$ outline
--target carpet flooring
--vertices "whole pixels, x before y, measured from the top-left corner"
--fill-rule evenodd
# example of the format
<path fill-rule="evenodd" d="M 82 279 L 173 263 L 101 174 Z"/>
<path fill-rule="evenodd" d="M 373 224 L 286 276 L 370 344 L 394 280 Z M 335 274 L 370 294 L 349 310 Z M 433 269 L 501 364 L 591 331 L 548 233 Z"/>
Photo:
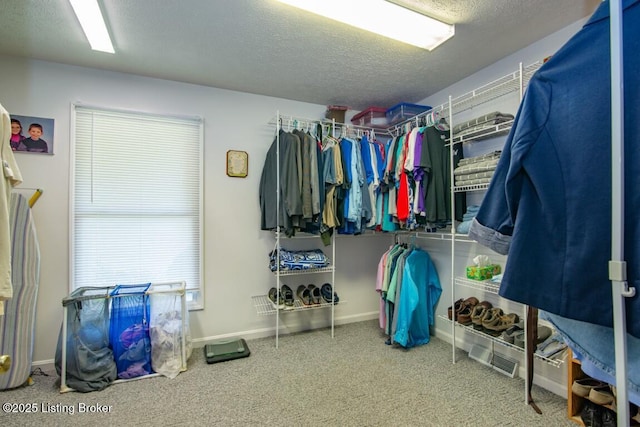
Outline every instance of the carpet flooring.
<path fill-rule="evenodd" d="M 541 416 L 524 403 L 524 380 L 510 378 L 471 359 L 459 349 L 456 364 L 451 363 L 451 345 L 434 337 L 428 344 L 408 350 L 388 345 L 375 320 L 336 326 L 334 339 L 329 330 L 323 329 L 281 336 L 276 350 L 274 337 L 246 341 L 252 354 L 247 358 L 210 365 L 205 363 L 202 348 L 194 348 L 187 370 L 173 379 L 155 377 L 111 385 L 102 391 L 87 393 L 59 393 L 58 378 L 53 367 L 35 371 L 33 385 L 0 392 L 0 401 L 22 411 L 16 413 L 0 412 L 0 426 L 91 426 L 95 425 L 212 426 L 569 426 L 576 426 L 566 418 L 566 400 L 534 385 L 533 396 L 542 411 Z"/>

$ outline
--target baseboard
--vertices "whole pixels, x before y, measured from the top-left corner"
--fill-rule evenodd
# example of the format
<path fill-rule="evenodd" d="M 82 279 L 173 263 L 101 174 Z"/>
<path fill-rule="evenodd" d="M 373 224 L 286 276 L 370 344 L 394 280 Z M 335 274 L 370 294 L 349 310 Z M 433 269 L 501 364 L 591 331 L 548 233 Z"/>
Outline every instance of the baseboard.
<path fill-rule="evenodd" d="M 192 339 L 192 344 L 194 348 L 203 347 L 208 342 L 221 339 L 234 338 L 254 339 L 275 336 L 276 331 L 274 323 L 274 327 L 249 330 Z M 281 321 L 280 325 L 280 334 L 283 335 L 328 327 L 332 325 L 324 319 L 316 322 L 309 323 L 287 324 L 285 327 Z M 341 325 L 377 319 L 379 315 L 377 311 L 353 315 L 337 317 L 334 320 L 334 325 Z M 31 366 L 38 367 L 43 367 L 49 365 L 54 366 L 55 361 L 52 359 L 48 360 L 33 361 Z"/>
<path fill-rule="evenodd" d="M 37 367 L 41 367 L 50 365 L 52 367 L 54 366 L 55 360 L 53 359 L 48 359 L 50 360 L 34 361 L 32 362 L 32 366 Z"/>
<path fill-rule="evenodd" d="M 215 340 L 241 337 L 245 339 L 253 339 L 271 337 L 276 335 L 275 318 L 274 321 L 274 327 L 256 329 L 204 337 L 191 340 L 195 347 L 203 347 L 205 343 Z M 311 323 L 286 323 L 285 326 L 281 320 L 278 334 L 283 335 L 328 327 L 332 326 L 325 318 Z M 378 311 L 346 316 L 337 317 L 333 320 L 335 326 L 377 319 L 379 315 Z"/>

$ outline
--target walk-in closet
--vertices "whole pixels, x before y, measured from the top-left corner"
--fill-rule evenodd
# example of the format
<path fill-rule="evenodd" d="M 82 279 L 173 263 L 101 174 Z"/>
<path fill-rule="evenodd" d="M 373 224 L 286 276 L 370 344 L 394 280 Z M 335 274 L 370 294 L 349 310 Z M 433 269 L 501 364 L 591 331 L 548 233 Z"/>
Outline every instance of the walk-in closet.
<path fill-rule="evenodd" d="M 194 0 L 187 2 L 64 0 L 54 2 L 7 0 L 0 18 L 0 155 L 4 169 L 0 199 L 0 425 L 266 425 L 477 425 L 630 426 L 640 424 L 639 335 L 637 222 L 638 156 L 637 59 L 640 0 L 540 0 L 535 2 L 394 0 L 299 2 L 295 0 Z"/>

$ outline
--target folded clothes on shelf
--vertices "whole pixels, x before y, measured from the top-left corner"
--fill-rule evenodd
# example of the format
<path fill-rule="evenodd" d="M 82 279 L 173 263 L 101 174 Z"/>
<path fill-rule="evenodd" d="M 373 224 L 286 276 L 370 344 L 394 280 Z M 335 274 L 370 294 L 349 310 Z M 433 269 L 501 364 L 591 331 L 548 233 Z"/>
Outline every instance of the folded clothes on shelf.
<path fill-rule="evenodd" d="M 457 125 L 453 129 L 454 136 L 469 139 L 480 140 L 508 133 L 510 129 L 510 124 L 514 119 L 514 115 L 497 112 L 493 112 Z"/>
<path fill-rule="evenodd" d="M 539 345 L 535 353 L 539 355 L 548 359 L 555 358 L 564 350 L 568 347 L 567 346 L 560 334 L 556 332 L 551 334 L 548 338 Z"/>
<path fill-rule="evenodd" d="M 459 160 L 458 166 L 461 166 L 493 159 L 499 159 L 501 155 L 501 150 L 497 150 L 492 152 L 472 157 L 467 157 Z"/>
<path fill-rule="evenodd" d="M 304 250 L 287 250 L 281 247 L 279 251 L 276 249 L 270 253 L 270 259 L 269 266 L 272 272 L 277 270 L 276 257 L 278 258 L 278 262 L 281 270 L 303 270 L 327 267 L 330 265 L 330 261 L 320 249 Z"/>
<path fill-rule="evenodd" d="M 467 132 L 471 130 L 494 125 L 506 122 L 514 119 L 514 116 L 511 114 L 496 111 L 478 117 L 456 125 L 453 129 L 453 133 L 456 134 Z"/>

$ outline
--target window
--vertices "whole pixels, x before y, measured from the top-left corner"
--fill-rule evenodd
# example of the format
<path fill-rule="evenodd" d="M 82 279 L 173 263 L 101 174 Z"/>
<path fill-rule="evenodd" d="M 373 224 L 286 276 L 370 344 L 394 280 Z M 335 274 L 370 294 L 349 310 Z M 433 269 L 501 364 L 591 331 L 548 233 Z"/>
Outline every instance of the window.
<path fill-rule="evenodd" d="M 190 308 L 202 308 L 202 238 L 202 157 L 203 135 L 201 119 L 167 117 L 74 106 L 74 131 L 72 157 L 71 260 L 72 288 L 186 280 Z"/>

